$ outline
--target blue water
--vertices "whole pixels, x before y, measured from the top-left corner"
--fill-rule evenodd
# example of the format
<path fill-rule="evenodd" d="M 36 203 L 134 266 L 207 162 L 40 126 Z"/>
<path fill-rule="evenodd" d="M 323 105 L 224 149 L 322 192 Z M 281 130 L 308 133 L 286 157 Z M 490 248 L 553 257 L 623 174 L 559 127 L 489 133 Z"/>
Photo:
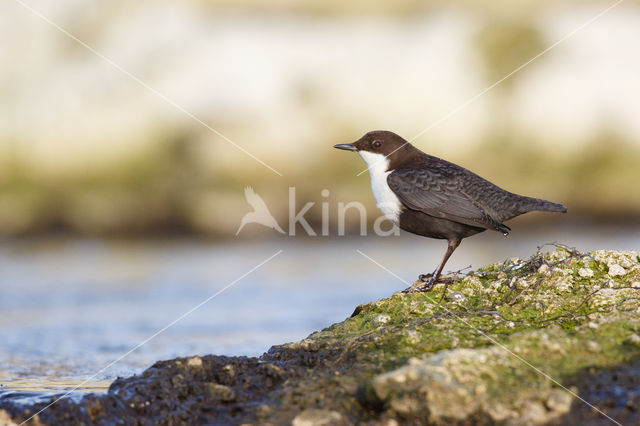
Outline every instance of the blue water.
<path fill-rule="evenodd" d="M 117 377 L 138 373 L 157 360 L 196 354 L 260 355 L 272 345 L 299 340 L 311 333 L 347 318 L 358 304 L 378 299 L 405 288 L 406 284 L 360 254 L 359 250 L 379 262 L 406 282 L 412 282 L 418 274 L 430 271 L 436 266 L 445 248 L 444 242 L 407 235 L 387 238 L 282 239 L 266 241 L 238 241 L 219 243 L 185 240 L 124 242 L 92 240 L 29 240 L 0 242 L 0 383 L 7 389 L 50 383 L 88 379 L 107 382 Z M 563 226 L 514 232 L 508 239 L 496 233 L 486 233 L 465 240 L 448 265 L 448 269 L 455 270 L 471 265 L 475 267 L 517 256 L 526 257 L 542 244 L 557 240 L 584 250 L 603 248 L 630 250 L 640 248 L 640 231 L 639 227 L 597 228 L 582 226 Z M 114 365 L 94 376 L 100 370 L 280 250 L 280 254 L 158 335 Z"/>

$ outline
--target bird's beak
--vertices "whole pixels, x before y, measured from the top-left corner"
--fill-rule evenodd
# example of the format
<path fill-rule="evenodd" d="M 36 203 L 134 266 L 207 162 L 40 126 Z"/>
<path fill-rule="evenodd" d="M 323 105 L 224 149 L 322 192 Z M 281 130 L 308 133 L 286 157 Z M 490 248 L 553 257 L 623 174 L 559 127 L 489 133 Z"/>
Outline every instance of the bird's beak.
<path fill-rule="evenodd" d="M 333 148 L 350 151 L 356 151 L 359 149 L 353 144 L 338 144 L 333 146 L 335 147 Z"/>

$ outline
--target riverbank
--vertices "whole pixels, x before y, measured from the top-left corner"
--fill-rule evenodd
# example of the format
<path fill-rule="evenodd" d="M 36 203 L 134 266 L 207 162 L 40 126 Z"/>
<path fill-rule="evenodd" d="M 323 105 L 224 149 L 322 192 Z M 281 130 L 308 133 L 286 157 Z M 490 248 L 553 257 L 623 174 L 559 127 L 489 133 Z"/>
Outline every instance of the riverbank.
<path fill-rule="evenodd" d="M 31 424 L 107 424 L 117 419 L 126 423 L 187 424 L 209 423 L 260 424 L 393 424 L 397 421 L 444 424 L 469 422 L 535 424 L 552 423 L 575 424 L 598 424 L 608 422 L 606 415 L 624 424 L 638 422 L 640 410 L 637 385 L 640 374 L 640 255 L 635 252 L 597 251 L 585 254 L 561 246 L 551 253 L 535 253 L 527 260 L 514 259 L 482 268 L 453 279 L 441 302 L 443 285 L 426 294 L 395 293 L 392 297 L 358 307 L 353 316 L 298 342 L 275 346 L 259 358 L 212 356 L 181 358 L 159 362 L 138 376 L 114 381 L 107 393 L 60 400 L 31 420 Z M 0 403 L 0 420 L 22 422 L 57 398 L 27 406 L 5 394 Z"/>

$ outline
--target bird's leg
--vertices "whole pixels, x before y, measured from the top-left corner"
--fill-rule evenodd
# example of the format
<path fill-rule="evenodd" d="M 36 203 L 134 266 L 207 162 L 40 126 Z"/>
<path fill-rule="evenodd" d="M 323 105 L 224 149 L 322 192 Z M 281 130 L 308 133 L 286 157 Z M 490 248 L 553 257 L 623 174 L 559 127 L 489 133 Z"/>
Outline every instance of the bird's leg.
<path fill-rule="evenodd" d="M 461 240 L 449 240 L 447 249 L 443 258 L 438 268 L 434 272 L 425 284 L 415 289 L 415 291 L 424 292 L 430 291 L 439 279 L 443 269 L 446 263 L 452 254 L 455 250 L 460 244 Z M 427 276 L 421 275 L 419 279 L 424 282 Z"/>

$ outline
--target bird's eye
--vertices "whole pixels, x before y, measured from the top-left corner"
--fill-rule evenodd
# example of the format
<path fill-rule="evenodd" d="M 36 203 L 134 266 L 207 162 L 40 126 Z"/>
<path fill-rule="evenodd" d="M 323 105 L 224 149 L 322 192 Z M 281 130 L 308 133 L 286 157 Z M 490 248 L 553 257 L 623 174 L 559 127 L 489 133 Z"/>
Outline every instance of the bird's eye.
<path fill-rule="evenodd" d="M 378 140 L 374 141 L 372 145 L 376 148 L 380 148 L 382 144 L 382 142 Z"/>

